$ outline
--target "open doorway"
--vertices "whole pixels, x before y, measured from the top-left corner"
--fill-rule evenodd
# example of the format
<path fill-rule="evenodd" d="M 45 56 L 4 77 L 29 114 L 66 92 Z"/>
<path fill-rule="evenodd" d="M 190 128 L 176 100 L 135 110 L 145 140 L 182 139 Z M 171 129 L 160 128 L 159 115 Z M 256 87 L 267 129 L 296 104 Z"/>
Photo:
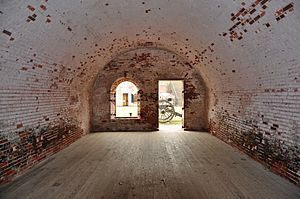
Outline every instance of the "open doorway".
<path fill-rule="evenodd" d="M 166 128 L 168 129 L 173 128 L 179 129 L 183 128 L 184 110 L 183 112 L 184 102 L 184 81 L 182 80 L 159 80 L 158 84 L 159 86 L 159 112 L 158 116 L 159 124 L 159 128 L 160 130 Z"/>
<path fill-rule="evenodd" d="M 139 99 L 138 90 L 139 90 L 135 84 L 133 82 L 129 81 L 116 81 L 113 85 L 111 91 L 111 118 L 114 119 L 139 119 Z"/>

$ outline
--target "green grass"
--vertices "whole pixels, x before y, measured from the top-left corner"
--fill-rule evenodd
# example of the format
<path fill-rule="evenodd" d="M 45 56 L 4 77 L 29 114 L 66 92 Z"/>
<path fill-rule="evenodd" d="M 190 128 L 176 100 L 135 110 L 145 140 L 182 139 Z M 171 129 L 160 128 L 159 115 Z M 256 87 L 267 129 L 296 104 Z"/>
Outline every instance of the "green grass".
<path fill-rule="evenodd" d="M 174 119 L 166 123 L 161 123 L 159 124 L 166 125 L 178 125 L 182 124 L 182 119 L 180 118 L 176 119 L 178 118 L 172 118 Z"/>

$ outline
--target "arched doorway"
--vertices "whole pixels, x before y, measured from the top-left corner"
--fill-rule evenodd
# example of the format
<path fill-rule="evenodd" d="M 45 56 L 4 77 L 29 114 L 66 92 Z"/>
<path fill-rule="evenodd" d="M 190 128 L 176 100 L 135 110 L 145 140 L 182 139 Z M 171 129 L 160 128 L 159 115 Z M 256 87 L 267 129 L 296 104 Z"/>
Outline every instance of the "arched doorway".
<path fill-rule="evenodd" d="M 125 78 L 121 78 L 114 82 L 111 88 L 110 97 L 111 95 L 111 119 L 139 119 L 140 117 L 140 106 L 139 87 L 138 89 L 137 84 L 134 80 Z"/>

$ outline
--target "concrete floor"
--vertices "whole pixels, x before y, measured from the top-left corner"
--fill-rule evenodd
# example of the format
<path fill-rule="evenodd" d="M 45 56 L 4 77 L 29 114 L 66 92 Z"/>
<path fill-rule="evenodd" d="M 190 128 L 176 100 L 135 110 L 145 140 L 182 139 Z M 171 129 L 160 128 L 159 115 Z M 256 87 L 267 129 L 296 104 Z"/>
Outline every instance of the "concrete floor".
<path fill-rule="evenodd" d="M 186 199 L 199 198 L 248 198 L 259 199 L 276 198 L 285 199 L 300 198 L 300 188 L 292 184 L 286 180 L 270 172 L 258 163 L 250 159 L 240 152 L 207 133 L 195 132 L 183 132 L 179 130 L 170 130 L 170 126 L 158 132 L 144 133 L 101 133 L 91 134 L 81 139 L 66 149 L 53 156 L 13 182 L 0 188 L 0 198 L 31 198 L 35 199 L 60 198 L 139 198 L 143 199 L 150 198 L 182 198 Z"/>

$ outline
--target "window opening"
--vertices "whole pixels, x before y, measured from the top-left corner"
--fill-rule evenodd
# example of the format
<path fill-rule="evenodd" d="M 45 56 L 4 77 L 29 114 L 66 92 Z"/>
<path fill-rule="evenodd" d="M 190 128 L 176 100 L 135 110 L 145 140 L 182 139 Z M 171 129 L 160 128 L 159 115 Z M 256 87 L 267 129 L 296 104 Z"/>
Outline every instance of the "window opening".
<path fill-rule="evenodd" d="M 112 114 L 112 119 L 121 118 L 139 118 L 139 106 L 140 108 L 138 97 L 138 93 L 139 89 L 137 87 L 133 82 L 129 81 L 123 81 L 117 85 L 113 85 L 111 93 L 111 100 L 112 104 L 111 108 Z"/>

